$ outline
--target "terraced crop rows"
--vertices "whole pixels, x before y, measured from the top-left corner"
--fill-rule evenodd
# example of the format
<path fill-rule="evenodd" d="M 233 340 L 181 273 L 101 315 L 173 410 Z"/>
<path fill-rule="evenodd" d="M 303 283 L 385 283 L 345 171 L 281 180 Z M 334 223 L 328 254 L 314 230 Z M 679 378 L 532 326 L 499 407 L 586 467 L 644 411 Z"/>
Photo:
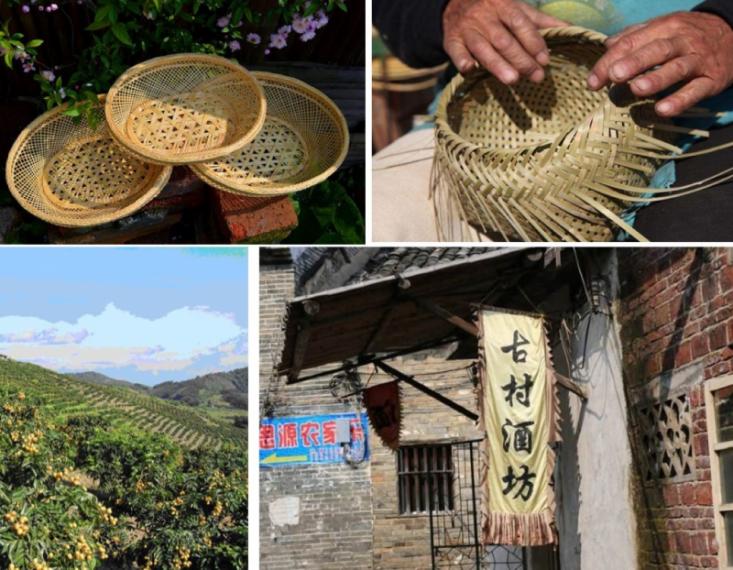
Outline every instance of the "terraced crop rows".
<path fill-rule="evenodd" d="M 217 447 L 226 440 L 241 445 L 245 444 L 246 431 L 220 421 L 192 407 L 169 402 L 122 387 L 93 385 L 56 373 L 35 365 L 13 361 L 0 361 L 0 391 L 24 391 L 29 395 L 39 397 L 53 414 L 61 419 L 80 414 L 91 413 L 105 418 L 111 426 L 130 424 L 142 430 L 165 434 L 181 444 L 191 448 L 203 446 Z"/>

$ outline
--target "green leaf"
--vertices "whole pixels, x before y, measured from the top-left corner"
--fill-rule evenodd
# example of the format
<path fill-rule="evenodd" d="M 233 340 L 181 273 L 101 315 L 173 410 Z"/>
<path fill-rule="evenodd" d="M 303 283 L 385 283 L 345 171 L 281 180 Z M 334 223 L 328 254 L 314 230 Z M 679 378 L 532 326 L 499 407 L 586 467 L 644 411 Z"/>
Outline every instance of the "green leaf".
<path fill-rule="evenodd" d="M 12 51 L 7 51 L 4 55 L 4 60 L 7 66 L 7 67 L 12 68 L 13 64 L 12 65 L 13 59 L 13 55 L 14 55 Z"/>
<path fill-rule="evenodd" d="M 85 28 L 88 31 L 96 31 L 104 29 L 110 26 L 110 22 L 96 22 L 96 21 L 91 24 Z"/>
<path fill-rule="evenodd" d="M 34 39 L 29 42 L 28 43 L 26 47 L 33 48 L 34 48 L 41 46 L 44 42 L 44 41 L 40 39 Z"/>
<path fill-rule="evenodd" d="M 111 31 L 120 42 L 128 46 L 132 46 L 134 45 L 128 33 L 127 29 L 125 25 L 121 23 L 116 23 L 111 26 Z"/>
<path fill-rule="evenodd" d="M 63 112 L 64 115 L 72 117 L 78 117 L 81 115 L 81 111 L 77 108 L 71 108 Z"/>

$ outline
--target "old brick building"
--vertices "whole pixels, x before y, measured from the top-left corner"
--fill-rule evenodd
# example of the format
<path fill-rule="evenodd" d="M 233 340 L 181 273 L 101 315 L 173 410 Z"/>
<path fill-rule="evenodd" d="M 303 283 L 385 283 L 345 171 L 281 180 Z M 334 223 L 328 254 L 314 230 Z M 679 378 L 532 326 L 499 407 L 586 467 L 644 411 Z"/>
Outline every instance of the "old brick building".
<path fill-rule="evenodd" d="M 565 389 L 558 390 L 562 436 L 554 478 L 559 540 L 558 548 L 477 547 L 469 461 L 480 460 L 475 442 L 483 438 L 476 422 L 402 381 L 403 420 L 399 451 L 391 451 L 368 429 L 368 458 L 363 461 L 277 465 L 270 461 L 261 467 L 260 564 L 263 569 L 306 568 L 331 569 L 494 568 L 498 569 L 695 568 L 725 567 L 733 526 L 726 526 L 726 503 L 733 500 L 730 426 L 733 422 L 728 386 L 733 384 L 733 253 L 722 249 L 675 250 L 669 249 L 502 250 L 439 248 L 356 248 L 297 252 L 295 261 L 287 249 L 261 251 L 261 402 L 263 415 L 273 419 L 360 414 L 357 387 L 393 379 L 370 363 L 357 362 L 358 383 L 345 390 L 340 356 L 401 350 L 452 330 L 456 325 L 425 310 L 424 299 L 470 321 L 470 304 L 480 301 L 507 308 L 540 311 L 547 315 L 557 371 L 571 378 L 584 397 Z M 389 359 L 393 366 L 461 406 L 476 411 L 475 339 L 459 333 L 451 342 Z M 446 489 L 434 495 L 434 517 L 428 516 L 427 496 L 418 488 L 429 470 Z"/>

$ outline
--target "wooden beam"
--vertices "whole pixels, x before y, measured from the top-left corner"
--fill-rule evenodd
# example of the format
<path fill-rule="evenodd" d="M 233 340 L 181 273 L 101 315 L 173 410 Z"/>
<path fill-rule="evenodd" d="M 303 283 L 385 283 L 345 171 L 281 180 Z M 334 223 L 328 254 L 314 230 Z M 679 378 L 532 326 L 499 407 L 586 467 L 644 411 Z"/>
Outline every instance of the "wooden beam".
<path fill-rule="evenodd" d="M 311 332 L 311 320 L 320 310 L 320 306 L 317 302 L 306 300 L 301 305 L 305 314 L 298 325 L 297 335 L 293 352 L 293 364 L 288 373 L 288 378 L 290 382 L 297 378 L 301 371 L 307 350 Z"/>
<path fill-rule="evenodd" d="M 479 337 L 479 331 L 476 326 L 463 318 L 454 314 L 433 302 L 429 300 L 410 295 L 406 296 L 420 307 L 427 311 L 448 322 L 460 329 L 475 337 Z"/>
<path fill-rule="evenodd" d="M 585 389 L 569 378 L 556 372 L 554 372 L 556 380 L 560 386 L 566 389 L 575 394 L 585 401 L 587 401 L 588 397 Z"/>
<path fill-rule="evenodd" d="M 375 360 L 374 363 L 377 367 L 401 381 L 406 383 L 440 402 L 465 416 L 474 421 L 478 421 L 479 415 L 462 406 L 456 402 L 419 382 L 414 377 L 409 376 L 380 360 Z"/>

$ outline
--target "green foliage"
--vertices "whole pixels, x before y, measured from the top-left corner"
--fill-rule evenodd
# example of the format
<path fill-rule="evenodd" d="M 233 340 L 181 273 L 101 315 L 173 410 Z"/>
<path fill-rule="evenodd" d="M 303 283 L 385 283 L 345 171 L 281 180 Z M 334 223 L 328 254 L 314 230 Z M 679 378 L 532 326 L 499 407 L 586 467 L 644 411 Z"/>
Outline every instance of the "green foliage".
<path fill-rule="evenodd" d="M 57 423 L 84 416 L 104 418 L 105 425 L 117 428 L 132 424 L 140 430 L 160 433 L 187 447 L 206 446 L 217 447 L 225 442 L 244 442 L 246 431 L 235 427 L 229 422 L 219 420 L 201 409 L 163 400 L 128 388 L 94 385 L 27 363 L 0 360 L 0 389 L 4 386 L 11 391 L 25 391 L 41 397 L 48 402 L 48 412 Z"/>
<path fill-rule="evenodd" d="M 0 567 L 15 570 L 95 570 L 108 558 L 114 567 L 171 570 L 194 568 L 204 570 L 244 570 L 247 566 L 247 465 L 245 448 L 226 445 L 219 449 L 187 450 L 163 435 L 145 433 L 126 424 L 113 429 L 100 417 L 79 414 L 62 423 L 51 423 L 38 403 L 29 404 L 25 393 L 12 394 L 5 390 L 0 393 L 0 491 Z"/>
<path fill-rule="evenodd" d="M 97 94 L 106 92 L 117 77 L 132 65 L 154 56 L 186 52 L 208 53 L 231 57 L 244 51 L 262 54 L 267 46 L 269 34 L 282 25 L 291 23 L 295 15 L 311 16 L 321 9 L 327 12 L 337 9 L 347 10 L 343 0 L 278 0 L 265 10 L 255 8 L 250 1 L 234 0 L 101 0 L 94 5 L 93 19 L 85 31 L 93 36 L 91 44 L 79 53 L 77 64 L 70 73 L 56 77 L 57 68 L 34 75 L 41 88 L 48 109 L 65 102 L 70 104 L 67 115 L 94 121 L 95 117 L 92 110 Z M 7 65 L 12 66 L 13 56 L 20 50 L 32 56 L 32 63 L 42 66 L 36 59 L 36 50 L 43 40 L 33 40 L 23 45 L 20 33 L 10 36 L 6 28 L 4 37 L 0 33 L 0 47 L 6 48 L 5 57 Z M 256 45 L 247 41 L 248 33 L 257 33 L 262 41 Z M 11 0 L 11 4 L 27 3 L 29 0 Z M 57 0 L 63 10 L 64 0 Z"/>
<path fill-rule="evenodd" d="M 25 403 L 25 393 L 18 393 L 14 399 L 4 401 L 0 416 L 0 534 L 0 566 L 17 570 L 49 570 L 94 569 L 113 552 L 116 520 L 107 507 L 88 491 L 69 460 L 71 454 L 68 442 L 39 412 L 37 407 Z"/>
<path fill-rule="evenodd" d="M 7 22 L 0 29 L 0 52 L 6 67 L 13 68 L 13 60 L 27 60 L 31 62 L 35 61 L 37 54 L 37 48 L 43 44 L 42 40 L 36 39 L 24 42 L 24 36 L 19 33 L 10 34 Z"/>
<path fill-rule="evenodd" d="M 299 218 L 298 227 L 286 238 L 286 243 L 339 244 L 363 244 L 365 240 L 364 216 L 348 192 L 363 188 L 364 168 L 357 167 L 340 173 L 313 188 L 294 194 L 292 198 Z"/>

